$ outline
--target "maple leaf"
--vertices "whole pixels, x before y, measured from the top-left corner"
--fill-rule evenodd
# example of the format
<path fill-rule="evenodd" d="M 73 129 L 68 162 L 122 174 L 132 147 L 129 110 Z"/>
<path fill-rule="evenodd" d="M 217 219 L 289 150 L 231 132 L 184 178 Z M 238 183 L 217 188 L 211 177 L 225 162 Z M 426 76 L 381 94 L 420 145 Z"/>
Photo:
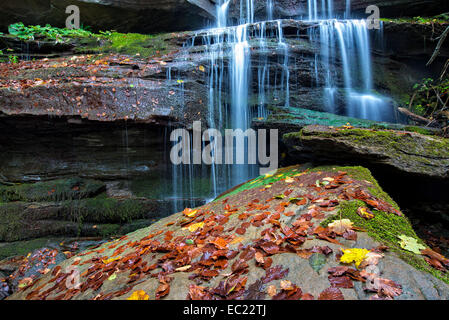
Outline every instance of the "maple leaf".
<path fill-rule="evenodd" d="M 134 291 L 129 298 L 126 299 L 128 300 L 149 300 L 149 296 L 147 295 L 145 291 L 141 290 L 136 290 L 138 291 Z"/>
<path fill-rule="evenodd" d="M 328 227 L 330 230 L 335 232 L 341 234 L 347 231 L 348 230 L 352 230 L 353 226 L 353 222 L 352 222 L 348 219 L 344 219 L 340 220 L 336 220 L 328 225 Z"/>
<path fill-rule="evenodd" d="M 358 268 L 359 266 L 365 258 L 366 256 L 370 251 L 366 249 L 361 249 L 355 248 L 353 249 L 342 249 L 343 253 L 344 253 L 340 259 L 340 262 L 349 264 L 350 263 L 355 262 L 356 267 Z"/>
<path fill-rule="evenodd" d="M 408 251 L 410 251 L 416 254 L 421 254 L 421 250 L 426 248 L 424 246 L 416 241 L 418 240 L 412 237 L 409 237 L 405 235 L 400 235 L 402 236 L 397 237 L 402 240 L 399 243 L 402 248 Z"/>

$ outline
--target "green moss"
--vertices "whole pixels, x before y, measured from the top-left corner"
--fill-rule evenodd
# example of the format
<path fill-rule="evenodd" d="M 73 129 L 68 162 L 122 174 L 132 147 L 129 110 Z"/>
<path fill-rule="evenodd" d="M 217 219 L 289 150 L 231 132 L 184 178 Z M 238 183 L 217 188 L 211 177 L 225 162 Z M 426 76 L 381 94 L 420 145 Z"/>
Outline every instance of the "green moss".
<path fill-rule="evenodd" d="M 408 126 L 403 129 L 406 131 L 408 131 L 418 133 L 425 135 L 429 135 L 432 136 L 436 134 L 436 132 L 432 130 L 425 128 L 417 126 Z"/>
<path fill-rule="evenodd" d="M 91 51 L 99 53 L 103 52 L 106 53 L 113 52 L 122 54 L 133 55 L 139 54 L 142 57 L 146 58 L 152 56 L 161 56 L 169 52 L 171 48 L 169 41 L 173 36 L 172 34 L 167 34 L 149 35 L 133 33 L 103 32 L 99 38 L 100 44 L 97 41 L 93 42 L 87 39 L 84 44 L 84 48 L 80 48 L 78 52 Z"/>
<path fill-rule="evenodd" d="M 426 24 L 430 24 L 434 23 L 441 24 L 448 24 L 449 22 L 449 17 L 445 14 L 444 14 L 432 17 L 420 17 L 420 16 L 409 18 L 411 17 L 397 18 L 382 18 L 379 20 L 386 22 L 405 23 Z"/>
<path fill-rule="evenodd" d="M 84 222 L 101 222 L 122 223 L 127 222 L 144 217 L 146 211 L 143 205 L 137 200 L 130 199 L 124 200 L 120 200 L 111 198 L 97 197 L 95 198 L 70 201 L 65 202 L 64 205 L 66 209 L 66 212 L 72 220 L 81 224 Z"/>
<path fill-rule="evenodd" d="M 449 284 L 449 276 L 429 266 L 421 255 L 417 255 L 401 248 L 399 244 L 399 240 L 398 236 L 405 235 L 417 239 L 419 243 L 426 245 L 416 234 L 409 220 L 404 216 L 401 217 L 396 215 L 380 211 L 374 210 L 375 217 L 371 220 L 367 220 L 359 216 L 357 213 L 358 208 L 368 206 L 362 201 L 358 200 L 341 202 L 339 206 L 339 210 L 337 214 L 323 221 L 321 224 L 324 228 L 330 223 L 341 218 L 351 220 L 355 226 L 364 229 L 370 237 L 387 246 L 403 260 L 418 269 L 429 273 Z"/>
<path fill-rule="evenodd" d="M 449 154 L 449 140 L 442 138 L 428 138 L 420 137 L 419 139 L 411 134 L 389 130 L 373 130 L 355 128 L 335 131 L 337 130 L 313 131 L 310 136 L 320 136 L 328 138 L 335 138 L 339 140 L 346 140 L 351 141 L 356 144 L 371 146 L 382 148 L 384 152 L 394 156 L 399 154 L 402 158 L 412 154 L 446 158 Z M 307 131 L 303 129 L 300 134 L 296 133 L 295 135 L 290 134 L 284 135 L 284 139 L 308 139 Z M 420 158 L 424 161 L 424 156 Z M 406 150 L 407 154 L 402 151 Z"/>
<path fill-rule="evenodd" d="M 0 207 L 0 241 L 5 240 L 16 240 L 20 238 L 20 231 L 22 227 L 23 221 L 22 216 L 23 208 L 19 204 L 13 203 L 6 204 L 2 204 Z"/>
<path fill-rule="evenodd" d="M 38 238 L 40 239 L 35 239 L 27 241 L 20 241 L 8 243 L 4 243 L 0 244 L 0 260 L 10 257 L 20 255 L 26 255 L 31 252 L 37 249 L 42 248 L 46 246 L 51 243 L 50 239 L 46 238 Z"/>
<path fill-rule="evenodd" d="M 69 179 L 63 179 L 45 182 L 41 182 L 30 184 L 22 184 L 14 186 L 0 186 L 0 200 L 4 202 L 19 201 L 37 202 L 42 201 L 61 201 L 69 199 L 79 199 L 94 195 L 104 189 L 104 184 L 101 182 L 93 180 L 85 180 L 78 178 L 71 178 Z"/>
<path fill-rule="evenodd" d="M 229 190 L 225 193 L 216 198 L 214 201 L 236 194 L 243 191 L 248 190 L 259 187 L 259 188 L 276 182 L 280 180 L 299 173 L 303 172 L 305 168 L 300 166 L 292 166 L 290 167 L 277 169 L 276 171 L 258 177 L 235 187 Z"/>

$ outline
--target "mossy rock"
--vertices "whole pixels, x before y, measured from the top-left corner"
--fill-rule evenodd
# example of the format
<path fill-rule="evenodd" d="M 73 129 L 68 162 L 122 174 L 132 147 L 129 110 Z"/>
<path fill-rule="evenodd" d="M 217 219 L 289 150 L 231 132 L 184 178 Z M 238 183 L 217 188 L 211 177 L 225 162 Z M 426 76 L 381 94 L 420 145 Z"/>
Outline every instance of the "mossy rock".
<path fill-rule="evenodd" d="M 89 180 L 78 178 L 69 178 L 43 182 L 20 184 L 13 186 L 0 186 L 0 201 L 3 202 L 21 201 L 34 202 L 53 201 L 53 202 L 71 199 L 81 199 L 93 196 L 99 193 L 105 189 L 105 184 L 99 181 L 93 180 Z"/>
<path fill-rule="evenodd" d="M 63 203 L 64 211 L 63 209 L 64 218 L 72 217 L 71 218 L 76 221 L 91 222 L 98 222 L 121 223 L 128 222 L 145 217 L 147 209 L 142 203 L 143 202 L 135 199 L 128 199 L 122 200 L 111 198 L 95 197 L 97 198 L 85 199 L 81 200 L 67 201 Z"/>
<path fill-rule="evenodd" d="M 36 203 L 20 202 L 0 203 L 0 241 L 14 241 L 51 236 L 102 236 L 119 235 L 133 230 L 132 223 L 138 220 L 144 220 L 148 222 L 145 227 L 157 218 L 154 214 L 153 203 L 137 199 L 127 199 L 123 200 L 100 196 L 93 198 L 50 203 Z M 126 225 L 124 232 L 120 229 Z"/>
<path fill-rule="evenodd" d="M 378 165 L 387 166 L 403 173 L 440 179 L 449 179 L 449 139 L 408 131 L 354 128 L 347 126 L 337 128 L 328 126 L 312 125 L 304 128 L 300 132 L 290 133 L 283 136 L 283 141 L 291 150 L 305 154 L 312 155 L 317 158 L 335 161 L 345 161 L 351 163 L 359 161 L 367 165 Z M 415 131 L 421 131 L 414 128 L 409 128 Z"/>

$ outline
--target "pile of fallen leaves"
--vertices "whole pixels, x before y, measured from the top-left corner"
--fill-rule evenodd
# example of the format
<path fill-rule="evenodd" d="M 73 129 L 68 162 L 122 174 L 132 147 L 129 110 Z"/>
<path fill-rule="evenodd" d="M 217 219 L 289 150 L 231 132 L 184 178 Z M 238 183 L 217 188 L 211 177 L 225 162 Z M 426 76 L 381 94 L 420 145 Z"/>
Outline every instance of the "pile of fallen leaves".
<path fill-rule="evenodd" d="M 365 283 L 365 290 L 373 292 L 372 299 L 391 299 L 403 293 L 400 285 L 388 279 L 381 278 L 376 270 L 378 261 L 382 258 L 386 247 L 368 249 L 346 248 L 340 243 L 339 238 L 355 242 L 358 230 L 350 220 L 337 220 L 325 228 L 319 225 L 326 218 L 336 214 L 340 201 L 358 199 L 363 200 L 368 206 L 359 210 L 361 215 L 368 219 L 372 218 L 372 208 L 397 215 L 403 215 L 390 204 L 370 194 L 365 186 L 370 183 L 354 180 L 344 172 L 307 172 L 295 173 L 296 168 L 293 173 L 261 188 L 254 188 L 220 199 L 194 210 L 187 208 L 183 212 L 173 216 L 157 230 L 138 240 L 126 236 L 85 253 L 80 254 L 71 259 L 71 266 L 79 267 L 81 280 L 79 286 L 67 288 L 66 283 L 74 274 L 65 271 L 59 266 L 46 275 L 45 280 L 39 279 L 24 289 L 27 299 L 70 299 L 80 294 L 98 300 L 106 300 L 128 296 L 132 300 L 148 300 L 153 293 L 132 289 L 150 279 L 157 279 L 158 285 L 154 293 L 154 299 L 162 299 L 170 294 L 171 283 L 177 273 L 187 273 L 189 278 L 187 299 L 266 299 L 305 299 L 338 300 L 344 298 L 341 288 L 353 288 L 353 281 Z M 286 279 L 289 273 L 289 267 L 273 264 L 273 256 L 286 253 L 292 253 L 309 260 L 312 268 L 321 269 L 320 258 L 335 253 L 339 266 L 329 268 L 329 287 L 317 297 L 302 291 L 299 283 L 294 283 Z M 306 241 L 315 238 L 342 246 L 341 252 L 335 252 L 327 246 L 302 247 Z M 247 283 L 250 265 L 263 270 L 264 276 L 252 283 Z M 433 254 L 429 258 L 447 265 L 447 261 Z M 114 286 L 104 290 L 104 283 L 114 281 Z M 280 287 L 271 283 L 275 280 L 280 280 Z"/>

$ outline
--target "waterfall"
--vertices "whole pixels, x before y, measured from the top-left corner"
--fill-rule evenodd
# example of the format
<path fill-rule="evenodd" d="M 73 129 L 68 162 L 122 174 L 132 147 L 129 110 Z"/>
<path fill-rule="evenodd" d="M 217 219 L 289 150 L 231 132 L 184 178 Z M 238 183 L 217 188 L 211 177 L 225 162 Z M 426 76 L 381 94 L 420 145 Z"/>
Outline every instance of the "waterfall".
<path fill-rule="evenodd" d="M 223 28 L 227 26 L 227 13 L 229 4 L 231 0 L 220 0 L 219 4 L 217 6 L 217 27 L 219 28 Z"/>
<path fill-rule="evenodd" d="M 269 21 L 273 20 L 273 0 L 267 0 L 267 20 L 269 20 Z"/>
<path fill-rule="evenodd" d="M 388 114 L 388 104 L 383 97 L 373 95 L 373 80 L 370 51 L 370 44 L 367 25 L 365 20 L 324 20 L 320 22 L 320 38 L 323 69 L 327 71 L 326 77 L 325 92 L 329 112 L 334 112 L 333 106 L 335 102 L 336 82 L 335 76 L 338 72 L 330 67 L 336 64 L 337 57 L 341 60 L 343 75 L 346 100 L 346 115 L 359 118 L 375 120 L 379 121 L 384 120 L 382 114 Z M 333 51 L 337 48 L 338 52 Z"/>
<path fill-rule="evenodd" d="M 315 21 L 323 19 L 330 19 L 335 18 L 333 10 L 334 12 L 333 0 L 321 0 L 321 5 L 319 6 L 318 0 L 308 0 L 308 20 L 311 21 Z M 320 8 L 320 12 L 318 11 Z"/>

